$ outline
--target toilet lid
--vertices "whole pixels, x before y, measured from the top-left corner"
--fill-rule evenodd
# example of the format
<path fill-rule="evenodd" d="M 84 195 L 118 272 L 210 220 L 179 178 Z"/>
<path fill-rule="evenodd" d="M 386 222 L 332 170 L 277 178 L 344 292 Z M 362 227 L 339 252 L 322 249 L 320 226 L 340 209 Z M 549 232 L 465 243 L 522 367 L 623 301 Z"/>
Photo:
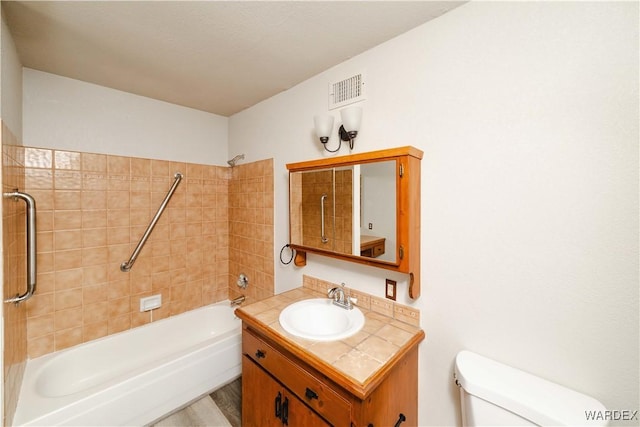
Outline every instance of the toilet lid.
<path fill-rule="evenodd" d="M 455 373 L 458 383 L 466 392 L 517 414 L 539 425 L 562 425 L 566 426 L 587 425 L 594 426 L 607 424 L 603 418 L 605 407 L 597 400 L 591 397 L 474 353 L 469 351 L 461 351 L 455 358 Z"/>

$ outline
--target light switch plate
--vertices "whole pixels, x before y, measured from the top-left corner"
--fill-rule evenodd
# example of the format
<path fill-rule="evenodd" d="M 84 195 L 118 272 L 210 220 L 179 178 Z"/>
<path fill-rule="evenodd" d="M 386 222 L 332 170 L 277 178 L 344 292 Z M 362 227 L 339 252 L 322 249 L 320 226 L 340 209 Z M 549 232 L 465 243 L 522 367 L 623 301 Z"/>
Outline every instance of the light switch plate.
<path fill-rule="evenodd" d="M 396 300 L 396 292 L 397 282 L 393 280 L 389 279 L 386 279 L 385 293 L 385 297 L 394 301 Z"/>

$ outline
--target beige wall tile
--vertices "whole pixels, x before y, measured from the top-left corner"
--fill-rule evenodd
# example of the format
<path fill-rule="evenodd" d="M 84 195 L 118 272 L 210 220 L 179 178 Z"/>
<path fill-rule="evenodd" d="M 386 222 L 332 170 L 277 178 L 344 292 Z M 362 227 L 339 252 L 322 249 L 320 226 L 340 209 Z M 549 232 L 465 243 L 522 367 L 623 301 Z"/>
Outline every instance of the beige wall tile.
<path fill-rule="evenodd" d="M 54 328 L 56 332 L 61 330 L 78 327 L 82 325 L 83 313 L 82 307 L 75 307 L 75 308 L 57 311 L 54 314 Z"/>
<path fill-rule="evenodd" d="M 77 152 L 54 150 L 54 168 L 58 170 L 66 169 L 75 170 L 81 170 L 81 153 Z"/>
<path fill-rule="evenodd" d="M 60 170 L 56 169 L 54 172 L 54 189 L 59 190 L 82 190 L 82 173 L 79 171 L 64 170 Z"/>
<path fill-rule="evenodd" d="M 88 210 L 103 210 L 107 208 L 107 199 L 105 191 L 93 191 L 87 190 L 81 192 L 81 208 L 83 211 Z"/>
<path fill-rule="evenodd" d="M 64 231 L 54 231 L 54 246 L 56 251 L 62 251 L 72 249 L 78 249 L 82 248 L 82 230 L 66 230 Z"/>
<path fill-rule="evenodd" d="M 30 168 L 53 168 L 53 154 L 52 150 L 39 148 L 25 147 L 24 152 L 24 166 Z"/>
<path fill-rule="evenodd" d="M 76 307 L 80 307 L 82 304 L 82 291 L 79 287 L 78 289 L 64 290 L 55 293 L 55 311 L 63 310 Z"/>
<path fill-rule="evenodd" d="M 100 154 L 86 153 L 81 153 L 81 168 L 83 171 L 102 172 L 107 172 L 107 155 Z"/>
<path fill-rule="evenodd" d="M 102 209 L 96 210 L 90 209 L 92 210 L 82 210 L 81 215 L 81 227 L 84 229 L 88 229 L 103 228 L 107 226 L 107 213 L 106 209 Z"/>
<path fill-rule="evenodd" d="M 42 316 L 31 317 L 27 319 L 27 335 L 28 339 L 33 339 L 41 337 L 50 334 L 54 332 L 54 314 L 50 313 Z"/>
<path fill-rule="evenodd" d="M 63 349 L 82 343 L 82 327 L 77 327 L 75 328 L 67 329 L 55 332 L 55 350 L 57 351 Z"/>
<path fill-rule="evenodd" d="M 75 152 L 35 149 L 25 150 L 28 166 L 24 173 L 30 191 L 35 191 L 39 199 L 39 294 L 30 301 L 25 314 L 32 326 L 25 349 L 31 357 L 148 323 L 150 314 L 137 312 L 139 297 L 161 292 L 164 306 L 153 313 L 156 320 L 226 298 L 240 269 L 247 269 L 256 279 L 256 289 L 250 297 L 264 298 L 273 294 L 272 228 L 261 227 L 273 223 L 272 202 L 264 198 L 272 198 L 272 160 L 237 167 L 248 167 L 230 193 L 231 170 L 223 167 Z M 118 266 L 128 258 L 172 184 L 178 170 L 184 177 L 130 273 L 122 273 Z M 241 207 L 241 220 L 229 220 L 229 195 Z M 236 271 L 231 271 L 230 258 Z"/>
<path fill-rule="evenodd" d="M 56 231 L 61 230 L 77 229 L 81 228 L 82 224 L 82 211 L 78 210 L 55 210 L 53 213 L 53 221 L 54 227 Z"/>
<path fill-rule="evenodd" d="M 74 268 L 78 268 L 82 266 L 82 249 L 74 249 L 72 250 L 66 250 L 56 251 L 54 255 L 54 267 L 56 271 L 70 269 Z"/>
<path fill-rule="evenodd" d="M 81 195 L 80 191 L 66 191 L 63 190 L 59 191 L 54 191 L 54 207 L 56 211 L 69 210 L 79 210 L 81 207 Z"/>
<path fill-rule="evenodd" d="M 129 176 L 130 172 L 131 158 L 119 156 L 107 155 L 107 170 L 110 175 L 114 175 Z"/>
<path fill-rule="evenodd" d="M 55 272 L 55 291 L 67 290 L 81 287 L 83 282 L 83 271 L 81 268 L 77 268 L 78 269 L 63 270 Z"/>

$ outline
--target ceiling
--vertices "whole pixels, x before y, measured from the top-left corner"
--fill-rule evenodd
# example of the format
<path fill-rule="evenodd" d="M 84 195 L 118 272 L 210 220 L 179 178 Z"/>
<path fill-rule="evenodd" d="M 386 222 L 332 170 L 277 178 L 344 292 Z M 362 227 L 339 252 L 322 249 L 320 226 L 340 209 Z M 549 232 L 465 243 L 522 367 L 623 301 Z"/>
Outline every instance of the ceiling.
<path fill-rule="evenodd" d="M 44 1 L 2 1 L 3 13 L 13 37 L 23 66 L 225 116 L 230 116 L 295 85 L 366 50 L 439 16 L 464 3 L 460 1 Z"/>

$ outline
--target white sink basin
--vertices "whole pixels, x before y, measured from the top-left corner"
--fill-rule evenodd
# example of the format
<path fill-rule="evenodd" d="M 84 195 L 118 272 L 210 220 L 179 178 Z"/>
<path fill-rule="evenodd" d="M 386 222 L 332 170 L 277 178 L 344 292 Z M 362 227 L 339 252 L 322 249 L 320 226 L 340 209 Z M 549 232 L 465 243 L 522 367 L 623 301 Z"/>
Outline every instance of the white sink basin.
<path fill-rule="evenodd" d="M 351 336 L 360 331 L 364 324 L 364 314 L 356 307 L 350 310 L 339 307 L 333 304 L 333 300 L 325 298 L 318 298 L 299 301 L 286 307 L 280 314 L 279 321 L 284 330 L 295 336 L 318 341 L 329 341 L 340 340 Z"/>

